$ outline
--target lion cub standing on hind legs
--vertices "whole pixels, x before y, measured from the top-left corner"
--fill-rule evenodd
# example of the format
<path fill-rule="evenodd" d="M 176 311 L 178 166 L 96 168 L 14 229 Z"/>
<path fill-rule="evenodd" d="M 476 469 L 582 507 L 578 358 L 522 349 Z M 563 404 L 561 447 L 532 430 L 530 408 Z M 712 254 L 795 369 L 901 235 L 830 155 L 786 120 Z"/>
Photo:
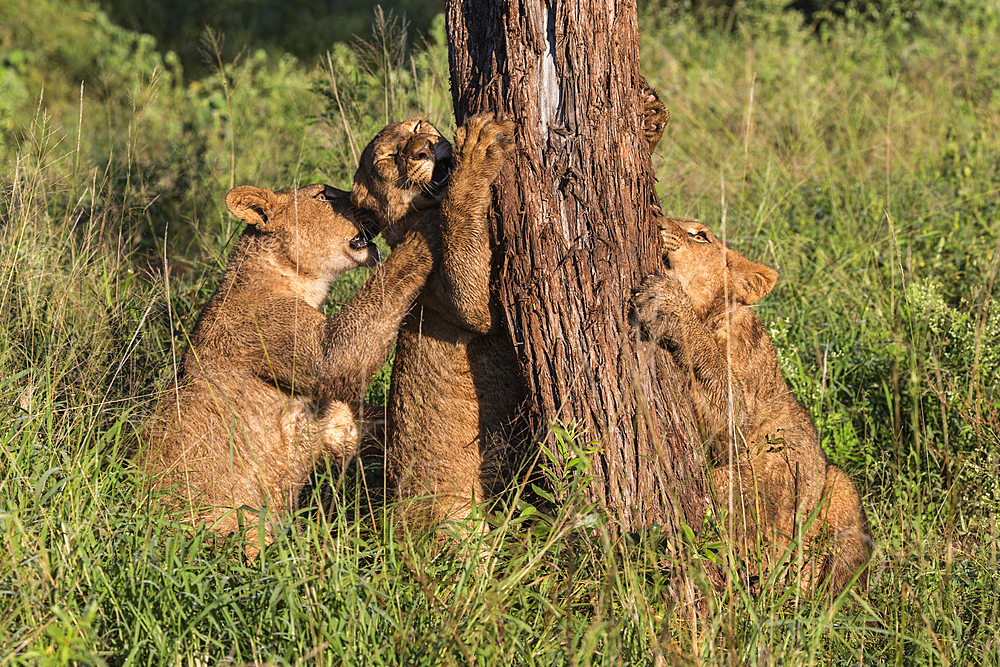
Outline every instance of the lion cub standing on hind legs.
<path fill-rule="evenodd" d="M 635 299 L 637 317 L 651 335 L 667 347 L 689 379 L 692 398 L 702 437 L 708 443 L 713 491 L 719 504 L 731 503 L 730 517 L 738 553 L 754 561 L 756 538 L 760 535 L 773 566 L 795 539 L 800 538 L 804 563 L 801 571 L 802 589 L 808 592 L 820 586 L 831 596 L 841 591 L 858 571 L 867 565 L 873 542 L 858 492 L 849 478 L 837 467 L 826 462 L 815 427 L 805 409 L 790 392 L 780 370 L 773 344 L 750 306 L 771 291 L 778 277 L 774 270 L 741 257 L 697 222 L 663 218 L 660 225 L 665 247 L 666 273 L 647 277 Z M 803 536 L 800 529 L 814 511 L 816 516 Z M 784 557 L 797 558 L 798 550 Z"/>
<path fill-rule="evenodd" d="M 354 181 L 352 200 L 358 208 L 372 211 L 394 253 L 401 236 L 415 224 L 439 224 L 442 248 L 441 265 L 432 273 L 399 331 L 387 408 L 388 462 L 405 518 L 414 525 L 425 526 L 466 518 L 474 505 L 490 495 L 508 456 L 508 427 L 525 397 L 525 390 L 510 341 L 491 300 L 489 287 L 491 252 L 487 216 L 492 197 L 491 185 L 513 149 L 513 123 L 476 115 L 457 131 L 454 149 L 429 122 L 417 119 L 388 125 L 364 149 Z"/>
<path fill-rule="evenodd" d="M 322 184 L 275 192 L 264 188 L 241 186 L 230 191 L 225 201 L 231 213 L 248 224 L 231 253 L 223 280 L 198 319 L 176 379 L 147 428 L 145 449 L 138 453 L 137 466 L 154 477 L 153 483 L 190 523 L 203 520 L 225 533 L 238 529 L 237 507 L 269 508 L 280 517 L 293 509 L 311 471 L 326 457 L 343 459 L 356 453 L 358 434 L 355 417 L 347 402 L 361 400 L 374 373 L 383 364 L 402 317 L 409 308 L 439 255 L 436 229 L 418 225 L 397 242 L 396 251 L 337 314 L 328 319 L 319 310 L 334 279 L 345 270 L 377 264 L 378 252 L 360 229 L 348 193 Z M 246 551 L 255 554 L 256 528 L 250 527 Z"/>

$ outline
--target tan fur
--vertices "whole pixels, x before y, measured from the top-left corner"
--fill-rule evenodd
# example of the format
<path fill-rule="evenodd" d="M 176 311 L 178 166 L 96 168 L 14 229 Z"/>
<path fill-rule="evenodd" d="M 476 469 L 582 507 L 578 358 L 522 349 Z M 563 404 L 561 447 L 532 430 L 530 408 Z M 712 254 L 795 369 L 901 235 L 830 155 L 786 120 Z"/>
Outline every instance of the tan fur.
<path fill-rule="evenodd" d="M 474 503 L 487 498 L 507 455 L 508 430 L 526 394 L 508 335 L 499 325 L 498 305 L 491 299 L 489 287 L 491 250 L 486 218 L 492 197 L 490 186 L 511 152 L 513 124 L 476 116 L 457 132 L 453 157 L 447 141 L 427 121 L 413 120 L 387 126 L 364 150 L 351 194 L 356 206 L 374 212 L 390 245 L 410 226 L 429 219 L 440 225 L 443 258 L 417 300 L 418 305 L 404 320 L 398 337 L 387 411 L 387 432 L 391 466 L 400 499 L 406 500 L 405 514 L 419 525 L 466 517 Z M 453 170 L 443 199 L 435 200 L 441 185 L 429 186 L 435 167 L 440 177 L 453 163 Z"/>
<path fill-rule="evenodd" d="M 269 509 L 280 517 L 295 507 L 300 490 L 317 463 L 325 457 L 345 458 L 357 451 L 358 421 L 347 402 L 361 400 L 373 374 L 383 364 L 399 323 L 432 268 L 440 247 L 436 229 L 417 227 L 397 244 L 397 249 L 338 314 L 328 319 L 320 311 L 332 281 L 345 270 L 378 262 L 378 250 L 361 234 L 348 194 L 323 184 L 276 192 L 242 185 L 227 194 L 227 208 L 248 225 L 236 242 L 220 286 L 199 317 L 177 376 L 149 425 L 145 446 L 138 456 L 138 467 L 153 476 L 155 489 L 169 492 L 187 522 L 205 521 L 226 532 L 238 528 L 234 508 Z"/>
<path fill-rule="evenodd" d="M 651 152 L 655 149 L 665 130 L 670 118 L 669 112 L 665 108 L 654 89 L 650 86 L 645 78 L 640 75 L 639 88 L 640 92 L 641 116 L 644 137 Z"/>
<path fill-rule="evenodd" d="M 804 590 L 811 590 L 820 582 L 830 594 L 839 592 L 867 562 L 874 542 L 855 486 L 843 472 L 826 461 L 816 429 L 807 412 L 791 394 L 782 375 L 772 342 L 750 306 L 768 293 L 777 281 L 776 271 L 741 257 L 699 223 L 665 218 L 661 220 L 667 268 L 664 274 L 647 278 L 636 298 L 636 314 L 649 333 L 667 347 L 689 376 L 691 391 L 702 436 L 709 447 L 714 492 L 721 507 L 730 506 L 731 527 L 741 554 L 752 558 L 758 536 L 770 547 L 767 556 L 772 562 L 783 555 L 812 512 L 819 511 L 802 539 Z"/>

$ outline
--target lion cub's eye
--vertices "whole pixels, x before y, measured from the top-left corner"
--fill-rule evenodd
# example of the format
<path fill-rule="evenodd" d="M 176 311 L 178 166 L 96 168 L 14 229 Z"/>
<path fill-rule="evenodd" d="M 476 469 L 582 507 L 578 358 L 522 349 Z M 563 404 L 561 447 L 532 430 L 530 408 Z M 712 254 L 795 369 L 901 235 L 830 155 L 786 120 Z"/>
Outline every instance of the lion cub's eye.
<path fill-rule="evenodd" d="M 323 201 L 327 201 L 328 199 L 327 195 L 326 195 L 325 191 L 319 191 L 315 196 L 316 199 Z"/>
<path fill-rule="evenodd" d="M 690 237 L 691 237 L 696 241 L 702 243 L 709 243 L 711 242 L 706 232 L 704 231 L 700 231 L 696 232 L 692 230 L 688 232 Z"/>

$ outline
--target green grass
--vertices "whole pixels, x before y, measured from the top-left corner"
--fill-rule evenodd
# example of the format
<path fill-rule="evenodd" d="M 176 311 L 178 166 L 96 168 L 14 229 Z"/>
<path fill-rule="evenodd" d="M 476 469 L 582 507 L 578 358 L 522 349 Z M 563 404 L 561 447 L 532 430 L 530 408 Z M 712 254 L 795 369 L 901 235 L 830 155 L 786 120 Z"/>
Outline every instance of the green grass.
<path fill-rule="evenodd" d="M 213 74 L 190 80 L 148 44 L 97 17 L 40 29 L 60 17 L 46 2 L 18 4 L 17 20 L 0 37 L 0 523 L 0 665 L 245 663 L 410 664 L 1000 665 L 1000 574 L 997 519 L 1000 508 L 1000 319 L 993 297 L 1000 258 L 997 211 L 1000 177 L 1000 97 L 993 88 L 1000 65 L 1000 7 L 944 1 L 870 21 L 849 12 L 815 34 L 768 1 L 742 3 L 729 32 L 729 16 L 648 7 L 641 15 L 643 69 L 666 102 L 673 119 L 654 159 L 665 212 L 706 221 L 744 254 L 779 268 L 780 284 L 759 306 L 794 392 L 812 411 L 828 454 L 859 485 L 877 541 L 870 592 L 815 606 L 774 583 L 753 598 L 738 585 L 710 597 L 697 627 L 671 604 L 670 572 L 679 565 L 707 593 L 706 562 L 720 554 L 710 529 L 675 553 L 650 534 L 612 540 L 580 493 L 581 478 L 564 482 L 565 509 L 548 518 L 521 502 L 497 509 L 488 560 L 476 544 L 465 555 L 439 552 L 390 523 L 380 508 L 378 469 L 326 477 L 324 510 L 303 512 L 259 559 L 246 562 L 237 542 L 172 524 L 146 499 L 126 457 L 185 337 L 216 283 L 235 225 L 221 202 L 232 182 L 278 187 L 322 180 L 346 188 L 360 147 L 386 120 L 424 114 L 451 132 L 446 53 L 439 20 L 427 49 L 408 51 L 390 20 L 365 48 L 332 47 L 330 59 L 315 67 L 263 50 L 228 61 L 217 48 Z M 365 277 L 360 272 L 337 285 L 333 300 L 342 302 Z"/>

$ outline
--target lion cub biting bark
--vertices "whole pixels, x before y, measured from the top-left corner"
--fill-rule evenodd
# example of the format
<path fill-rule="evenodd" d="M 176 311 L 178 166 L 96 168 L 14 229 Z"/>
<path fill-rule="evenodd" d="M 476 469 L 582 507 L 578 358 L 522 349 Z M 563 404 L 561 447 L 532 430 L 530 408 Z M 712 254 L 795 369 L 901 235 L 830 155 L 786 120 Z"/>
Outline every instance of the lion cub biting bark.
<path fill-rule="evenodd" d="M 234 508 L 269 508 L 279 515 L 294 509 L 301 489 L 317 463 L 326 457 L 344 458 L 356 453 L 358 435 L 356 419 L 347 402 L 361 400 L 374 372 L 383 364 L 401 319 L 432 269 L 438 252 L 437 230 L 416 226 L 398 242 L 392 255 L 337 314 L 327 319 L 319 310 L 334 279 L 346 270 L 378 263 L 378 251 L 360 229 L 348 193 L 322 184 L 279 191 L 241 185 L 227 193 L 226 204 L 232 214 L 247 223 L 231 254 L 223 280 L 198 319 L 176 379 L 148 427 L 146 446 L 138 455 L 138 467 L 154 476 L 154 488 L 167 492 L 188 522 L 203 520 L 228 533 L 239 526 Z"/>
<path fill-rule="evenodd" d="M 418 119 L 388 125 L 364 149 L 354 181 L 352 200 L 358 208 L 373 212 L 387 242 L 395 249 L 402 235 L 415 224 L 439 224 L 442 248 L 441 264 L 432 272 L 413 309 L 403 321 L 398 337 L 387 405 L 388 460 L 405 516 L 419 526 L 466 517 L 474 504 L 489 496 L 508 455 L 508 427 L 526 395 L 509 337 L 499 325 L 500 318 L 489 291 L 491 252 L 487 215 L 492 198 L 491 185 L 513 149 L 513 124 L 477 115 L 456 132 L 455 148 L 429 123 Z"/>
<path fill-rule="evenodd" d="M 662 342 L 688 376 L 697 419 L 712 467 L 712 485 L 718 504 L 730 504 L 730 523 L 739 553 L 750 560 L 756 555 L 756 538 L 760 536 L 773 565 L 797 536 L 802 538 L 802 586 L 807 592 L 819 585 L 832 595 L 842 590 L 859 570 L 867 565 L 873 542 L 858 492 L 849 478 L 837 467 L 826 462 L 813 421 L 788 388 L 780 369 L 773 344 L 750 306 L 771 291 L 778 277 L 772 268 L 746 260 L 697 222 L 663 218 L 660 223 L 665 249 L 666 272 L 646 278 L 635 300 L 637 317 L 652 337 Z M 817 514 L 803 536 L 800 528 L 813 512 Z"/>

